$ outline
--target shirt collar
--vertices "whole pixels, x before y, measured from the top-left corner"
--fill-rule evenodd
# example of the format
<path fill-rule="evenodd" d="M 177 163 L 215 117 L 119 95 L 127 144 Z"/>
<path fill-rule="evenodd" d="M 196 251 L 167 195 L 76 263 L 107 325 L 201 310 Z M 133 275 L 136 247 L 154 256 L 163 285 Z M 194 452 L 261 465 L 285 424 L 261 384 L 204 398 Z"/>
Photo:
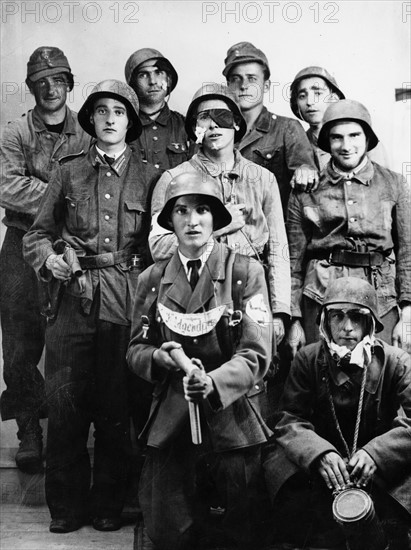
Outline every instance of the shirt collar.
<path fill-rule="evenodd" d="M 358 167 L 354 171 L 350 172 L 344 172 L 335 167 L 332 158 L 328 163 L 326 172 L 329 180 L 332 184 L 336 184 L 342 181 L 352 180 L 367 186 L 369 186 L 371 180 L 374 174 L 374 169 L 372 164 L 367 155 L 365 157 Z"/>
<path fill-rule="evenodd" d="M 200 257 L 196 258 L 187 258 L 178 248 L 178 253 L 182 264 L 183 264 L 186 274 L 188 275 L 189 268 L 187 266 L 188 261 L 200 259 L 201 261 L 201 265 L 199 269 L 199 274 L 201 274 L 202 270 L 210 255 L 213 249 L 214 245 L 214 241 L 212 236 L 208 241 L 204 251 L 203 252 Z"/>
<path fill-rule="evenodd" d="M 226 177 L 229 179 L 236 179 L 240 177 L 241 171 L 241 156 L 239 152 L 234 148 L 234 167 L 230 170 L 223 170 L 223 164 L 217 163 L 207 157 L 204 152 L 202 146 L 201 146 L 197 154 L 198 162 L 203 165 L 210 176 L 214 177 L 218 177 L 221 175 Z"/>
<path fill-rule="evenodd" d="M 65 123 L 63 128 L 62 133 L 67 134 L 76 134 L 76 125 L 74 117 L 70 109 L 66 105 Z M 47 131 L 46 127 L 43 120 L 40 115 L 37 107 L 35 106 L 32 112 L 32 117 L 34 129 L 38 132 Z"/>
<path fill-rule="evenodd" d="M 125 169 L 127 165 L 131 155 L 131 150 L 126 143 L 124 150 L 116 155 L 115 156 L 116 160 L 109 168 L 115 172 L 117 176 L 121 176 Z M 101 165 L 108 166 L 106 162 L 104 161 L 103 156 L 105 153 L 94 144 L 90 151 L 91 156 L 91 160 L 93 167 Z"/>

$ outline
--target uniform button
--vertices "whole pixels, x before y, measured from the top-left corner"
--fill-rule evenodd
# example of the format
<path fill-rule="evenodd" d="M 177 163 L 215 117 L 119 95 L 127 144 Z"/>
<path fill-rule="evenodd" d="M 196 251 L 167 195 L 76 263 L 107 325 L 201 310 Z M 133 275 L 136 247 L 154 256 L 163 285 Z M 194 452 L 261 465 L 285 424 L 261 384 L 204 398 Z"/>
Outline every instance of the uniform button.
<path fill-rule="evenodd" d="M 110 238 L 105 238 L 104 241 L 105 243 L 109 243 L 110 242 Z"/>
<path fill-rule="evenodd" d="M 348 200 L 348 205 L 353 205 L 354 203 L 354 201 L 352 200 Z"/>
<path fill-rule="evenodd" d="M 352 183 L 351 179 L 350 181 L 349 179 L 346 183 L 348 184 L 346 185 L 351 185 Z"/>
<path fill-rule="evenodd" d="M 106 192 L 105 197 L 106 199 L 110 199 L 111 197 L 111 195 L 107 193 Z"/>
<path fill-rule="evenodd" d="M 104 216 L 105 220 L 109 220 L 111 218 L 107 215 Z"/>
<path fill-rule="evenodd" d="M 52 136 L 50 135 L 46 135 L 47 140 L 48 139 L 52 139 Z"/>
<path fill-rule="evenodd" d="M 260 388 L 258 384 L 256 385 L 255 386 L 256 391 L 257 390 L 261 389 Z"/>
<path fill-rule="evenodd" d="M 154 164 L 154 167 L 158 169 L 159 168 L 159 164 Z"/>
<path fill-rule="evenodd" d="M 157 136 L 153 136 L 153 140 L 156 141 L 158 140 L 158 137 Z"/>
<path fill-rule="evenodd" d="M 356 218 L 352 217 L 350 218 L 350 222 L 355 222 L 356 220 Z"/>
<path fill-rule="evenodd" d="M 153 130 L 157 130 L 157 126 L 153 126 L 152 128 Z"/>
<path fill-rule="evenodd" d="M 237 285 L 242 285 L 242 281 L 241 280 L 237 280 L 236 284 L 237 282 Z"/>
<path fill-rule="evenodd" d="M 107 263 L 108 262 L 108 258 L 107 257 L 103 257 L 102 261 L 103 263 Z"/>
<path fill-rule="evenodd" d="M 272 155 L 268 153 L 266 156 L 267 159 L 271 159 L 272 157 Z"/>
<path fill-rule="evenodd" d="M 193 339 L 193 344 L 198 344 L 198 339 L 196 338 Z"/>
<path fill-rule="evenodd" d="M 107 177 L 111 177 L 112 174 L 109 172 L 107 172 L 106 175 Z"/>

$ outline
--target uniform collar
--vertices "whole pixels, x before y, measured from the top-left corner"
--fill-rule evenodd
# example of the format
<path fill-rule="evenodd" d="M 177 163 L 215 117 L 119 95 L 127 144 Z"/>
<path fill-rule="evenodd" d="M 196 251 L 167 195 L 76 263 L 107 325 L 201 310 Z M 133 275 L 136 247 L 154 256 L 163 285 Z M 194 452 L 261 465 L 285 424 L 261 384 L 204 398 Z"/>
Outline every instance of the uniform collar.
<path fill-rule="evenodd" d="M 202 310 L 204 305 L 214 296 L 215 292 L 213 281 L 221 280 L 225 280 L 225 263 L 226 247 L 214 241 L 214 246 L 201 274 L 198 282 L 193 292 L 187 278 L 184 267 L 181 261 L 178 253 L 175 253 L 166 267 L 162 282 L 167 288 L 165 294 L 167 298 L 179 305 L 184 310 L 189 313 Z"/>
<path fill-rule="evenodd" d="M 65 107 L 66 111 L 65 118 L 65 123 L 63 128 L 62 133 L 67 134 L 76 134 L 76 122 L 72 112 L 66 105 Z M 45 124 L 38 111 L 37 107 L 34 107 L 32 113 L 32 117 L 34 129 L 38 132 L 47 131 Z"/>
<path fill-rule="evenodd" d="M 385 354 L 382 344 L 376 339 L 372 352 L 372 358 L 370 363 L 367 367 L 366 391 L 370 394 L 375 394 L 377 390 L 382 374 Z M 320 360 L 324 367 L 329 370 L 330 376 L 334 384 L 339 387 L 353 379 L 360 384 L 363 374 L 363 370 L 359 368 L 357 370 L 354 374 L 349 375 L 343 370 L 331 356 L 324 341 L 322 344 L 322 356 Z"/>
<path fill-rule="evenodd" d="M 270 128 L 270 122 L 272 118 L 271 114 L 265 106 L 263 106 L 263 108 L 255 122 L 254 127 L 255 128 L 252 128 L 265 133 L 269 133 L 268 132 Z"/>
<path fill-rule="evenodd" d="M 158 116 L 155 120 L 151 119 L 150 116 L 141 111 L 140 112 L 140 119 L 143 126 L 147 126 L 151 124 L 158 124 L 162 126 L 166 126 L 171 115 L 171 113 L 167 103 L 165 103 L 164 107 L 160 112 Z"/>
<path fill-rule="evenodd" d="M 115 161 L 110 167 L 100 155 L 97 150 L 95 143 L 90 149 L 91 161 L 93 167 L 98 167 L 102 165 L 110 169 L 119 177 L 122 175 L 128 163 L 131 156 L 131 148 L 127 145 L 124 151 Z"/>
<path fill-rule="evenodd" d="M 366 155 L 366 161 L 364 165 L 359 167 L 358 173 L 356 170 L 349 173 L 344 173 L 340 171 L 336 171 L 333 164 L 332 159 L 328 162 L 325 173 L 328 179 L 332 184 L 337 184 L 342 181 L 346 181 L 348 180 L 355 181 L 366 186 L 369 186 L 374 174 L 374 168 L 371 161 L 369 159 Z"/>
<path fill-rule="evenodd" d="M 201 146 L 199 152 L 192 158 L 203 167 L 204 167 L 208 174 L 213 177 L 218 177 L 222 175 L 230 179 L 236 179 L 240 177 L 241 171 L 241 163 L 243 158 L 239 152 L 234 148 L 234 166 L 231 170 L 223 171 L 221 165 L 208 158 L 205 154 Z"/>

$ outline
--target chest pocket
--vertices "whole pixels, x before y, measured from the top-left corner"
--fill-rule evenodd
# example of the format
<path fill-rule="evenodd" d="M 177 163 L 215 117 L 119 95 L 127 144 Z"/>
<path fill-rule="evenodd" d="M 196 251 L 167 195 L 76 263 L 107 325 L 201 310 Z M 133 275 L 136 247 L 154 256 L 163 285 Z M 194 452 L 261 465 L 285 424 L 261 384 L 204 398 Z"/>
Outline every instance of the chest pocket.
<path fill-rule="evenodd" d="M 174 142 L 167 145 L 166 151 L 169 164 L 169 168 L 173 168 L 177 166 L 188 159 L 189 155 L 188 154 L 188 148 L 186 143 L 182 142 Z"/>
<path fill-rule="evenodd" d="M 281 159 L 282 151 L 281 147 L 275 149 L 271 146 L 272 147 L 262 147 L 254 149 L 253 154 L 254 152 L 254 161 L 261 166 L 263 166 L 271 171 L 273 166 L 279 163 Z"/>
<path fill-rule="evenodd" d="M 139 201 L 131 201 L 127 200 L 125 203 L 125 220 L 124 224 L 125 236 L 128 237 L 134 233 L 138 233 L 142 228 L 147 211 L 147 207 L 145 202 Z"/>
<path fill-rule="evenodd" d="M 67 223 L 68 230 L 75 232 L 80 231 L 85 231 L 89 227 L 90 221 L 90 195 L 71 195 L 66 197 Z"/>

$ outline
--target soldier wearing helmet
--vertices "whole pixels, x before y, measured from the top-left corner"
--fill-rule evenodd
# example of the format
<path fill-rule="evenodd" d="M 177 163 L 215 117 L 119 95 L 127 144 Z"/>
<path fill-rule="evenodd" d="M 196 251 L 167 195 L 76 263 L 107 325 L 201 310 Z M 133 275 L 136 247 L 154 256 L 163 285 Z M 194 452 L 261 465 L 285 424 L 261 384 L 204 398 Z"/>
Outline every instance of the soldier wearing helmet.
<path fill-rule="evenodd" d="M 261 445 L 271 433 L 262 420 L 259 410 L 258 397 L 264 386 L 262 380 L 268 368 L 271 348 L 271 318 L 263 267 L 257 262 L 214 240 L 215 233 L 231 223 L 231 214 L 224 205 L 221 185 L 218 180 L 198 170 L 177 173 L 168 184 L 157 223 L 168 231 L 173 231 L 178 245 L 172 256 L 149 267 L 139 278 L 133 315 L 132 334 L 127 356 L 130 369 L 145 380 L 156 384 L 150 418 L 141 436 L 147 441 L 147 454 L 140 482 L 139 500 L 146 528 L 140 534 L 144 547 L 162 550 L 203 548 L 206 540 L 214 540 L 208 528 L 207 513 L 210 505 L 209 494 L 203 490 L 199 477 L 208 463 L 207 472 L 213 479 L 226 509 L 221 525 L 225 544 L 230 547 L 254 550 L 258 547 L 258 530 L 255 525 L 263 501 L 259 486 Z M 188 402 L 198 404 L 203 444 L 197 447 L 191 442 Z M 176 349 L 182 349 L 198 370 L 192 377 L 185 376 L 174 356 Z"/>
<path fill-rule="evenodd" d="M 126 62 L 125 71 L 126 82 L 134 89 L 138 97 L 140 105 L 140 118 L 142 126 L 141 136 L 130 145 L 140 152 L 145 160 L 161 170 L 166 170 L 174 167 L 189 159 L 190 155 L 187 136 L 184 127 L 184 118 L 180 113 L 170 110 L 167 103 L 167 98 L 177 85 L 178 75 L 171 62 L 158 51 L 152 48 L 143 48 L 134 52 Z"/>
<path fill-rule="evenodd" d="M 321 172 L 330 159 L 330 154 L 318 146 L 318 138 L 321 128 L 325 111 L 330 104 L 346 98 L 338 85 L 336 80 L 325 68 L 317 66 L 310 66 L 303 69 L 296 74 L 290 88 L 290 103 L 291 109 L 295 116 L 309 124 L 306 134 L 312 146 L 317 167 Z M 383 148 L 380 143 L 376 149 L 372 150 L 370 158 L 386 167 L 387 163 L 386 155 Z"/>
<path fill-rule="evenodd" d="M 269 450 L 264 467 L 274 505 L 273 516 L 277 527 L 276 538 L 288 544 L 277 548 L 303 547 L 360 550 L 402 550 L 408 547 L 408 531 L 411 526 L 411 440 L 409 436 L 411 425 L 411 366 L 409 354 L 376 338 L 384 327 L 378 311 L 377 291 L 366 281 L 352 276 L 335 279 L 329 283 L 318 317 L 320 340 L 305 347 L 297 353 L 288 376 L 279 407 L 281 412 L 275 430 L 276 445 Z M 335 522 L 340 516 L 333 516 L 333 498 L 340 494 L 343 499 L 350 499 L 350 518 L 345 522 Z M 373 498 L 376 518 L 371 513 L 361 522 L 362 513 L 357 504 L 368 501 L 367 493 Z"/>
<path fill-rule="evenodd" d="M 279 188 L 285 218 L 287 213 L 288 198 L 292 187 L 296 185 L 298 189 L 311 190 L 318 178 L 313 153 L 302 126 L 298 121 L 269 112 L 264 105 L 264 98 L 270 87 L 270 69 L 266 55 L 252 44 L 248 42 L 241 42 L 230 47 L 225 58 L 223 74 L 226 78 L 228 87 L 235 96 L 246 122 L 247 132 L 238 143 L 238 149 L 244 157 L 269 170 L 275 175 Z"/>
<path fill-rule="evenodd" d="M 7 388 L 2 394 L 0 404 L 2 421 L 15 418 L 18 426 L 19 449 L 16 455 L 16 465 L 21 470 L 32 474 L 43 469 L 42 449 L 42 430 L 38 419 L 47 415 L 44 390 L 44 380 L 37 367 L 43 353 L 45 322 L 40 310 L 43 294 L 34 272 L 24 261 L 22 239 L 32 224 L 53 172 L 61 157 L 88 148 L 90 139 L 77 122 L 77 115 L 69 109 L 66 103 L 68 92 L 73 88 L 74 82 L 70 66 L 66 56 L 58 47 L 39 47 L 33 52 L 28 61 L 26 82 L 35 100 L 35 107 L 17 120 L 10 123 L 4 128 L 0 145 L 1 176 L 0 181 L 0 206 L 5 209 L 4 223 L 7 227 L 0 257 L 0 276 L 1 282 L 0 303 L 3 355 L 4 362 L 3 373 Z"/>
<path fill-rule="evenodd" d="M 380 313 L 385 328 L 381 335 L 382 339 L 411 352 L 411 258 L 410 191 L 404 177 L 369 160 L 367 153 L 376 147 L 378 139 L 372 127 L 370 114 L 364 105 L 356 101 L 344 99 L 330 105 L 326 110 L 317 144 L 332 156 L 321 175 L 319 187 L 310 195 L 291 195 L 287 227 L 289 240 L 292 277 L 292 305 L 294 321 L 291 327 L 289 341 L 294 353 L 299 346 L 316 340 L 318 332 L 313 331 L 314 321 L 323 299 L 328 281 L 341 277 L 352 276 L 368 280 L 374 287 L 377 293 Z"/>
<path fill-rule="evenodd" d="M 199 144 L 199 150 L 189 161 L 163 174 L 158 183 L 153 194 L 152 207 L 153 224 L 149 240 L 153 258 L 157 260 L 169 257 L 176 247 L 176 238 L 171 231 L 166 231 L 156 223 L 156 218 L 164 204 L 164 198 L 168 183 L 178 174 L 188 172 L 213 177 L 219 185 L 223 196 L 223 200 L 232 217 L 232 222 L 225 227 L 216 231 L 214 235 L 217 239 L 243 254 L 257 258 L 267 266 L 270 299 L 276 335 L 279 343 L 284 336 L 284 324 L 289 315 L 290 275 L 287 257 L 287 244 L 278 186 L 274 175 L 264 168 L 244 158 L 234 146 L 235 142 L 240 142 L 246 131 L 246 124 L 235 97 L 225 85 L 214 83 L 206 83 L 196 92 L 188 108 L 186 118 L 186 131 L 191 139 Z"/>
<path fill-rule="evenodd" d="M 325 68 L 316 66 L 311 66 L 305 68 L 298 72 L 293 81 L 290 88 L 290 101 L 291 109 L 296 117 L 308 123 L 309 127 L 307 132 L 307 136 L 313 148 L 317 167 L 321 171 L 327 163 L 329 159 L 329 155 L 317 146 L 318 135 L 322 124 L 323 115 L 329 104 L 340 99 L 346 99 L 343 93 L 339 88 L 335 79 Z"/>
<path fill-rule="evenodd" d="M 150 222 L 148 197 L 157 174 L 155 169 L 142 161 L 139 153 L 133 152 L 127 143 L 137 138 L 141 131 L 137 96 L 127 84 L 117 80 L 105 80 L 95 86 L 79 112 L 79 121 L 84 130 L 96 140 L 90 150 L 61 159 L 53 183 L 46 192 L 43 205 L 24 241 L 25 258 L 34 268 L 39 278 L 60 285 L 60 305 L 47 329 L 45 365 L 49 408 L 46 484 L 46 496 L 51 515 L 50 532 L 63 533 L 78 530 L 91 516 L 95 530 L 116 531 L 121 525 L 120 517 L 126 493 L 131 453 L 129 418 L 132 397 L 143 396 L 144 388 L 131 378 L 125 360 L 131 321 L 131 306 L 139 273 L 145 268 L 147 259 L 147 240 Z M 87 451 L 88 434 L 91 420 L 95 429 L 93 485 L 90 493 L 90 464 Z M 78 262 L 78 271 L 74 270 L 73 256 Z M 146 422 L 141 411 L 141 423 Z"/>

